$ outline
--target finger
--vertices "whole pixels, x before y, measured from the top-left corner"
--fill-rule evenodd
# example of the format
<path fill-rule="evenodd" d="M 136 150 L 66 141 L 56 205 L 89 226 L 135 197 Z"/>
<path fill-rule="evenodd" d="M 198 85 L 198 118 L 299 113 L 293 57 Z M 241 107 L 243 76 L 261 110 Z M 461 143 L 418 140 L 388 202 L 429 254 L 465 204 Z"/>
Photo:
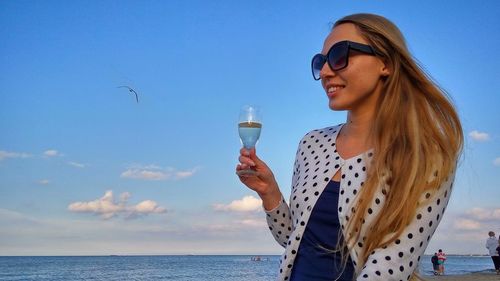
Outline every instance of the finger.
<path fill-rule="evenodd" d="M 240 154 L 244 156 L 248 156 L 247 157 L 250 155 L 250 151 L 247 149 L 243 147 L 243 148 L 240 149 Z"/>
<path fill-rule="evenodd" d="M 238 165 L 238 166 L 235 172 L 240 178 L 240 180 L 244 181 L 245 179 L 246 181 L 247 175 L 243 172 L 241 172 L 247 169 L 242 165 Z"/>
<path fill-rule="evenodd" d="M 246 180 L 250 178 L 254 178 L 254 180 L 258 178 L 259 177 L 259 173 L 257 171 L 249 169 L 245 169 L 237 171 L 237 173 L 240 177 L 242 180 Z M 253 189 L 255 188 L 249 187 Z"/>
<path fill-rule="evenodd" d="M 253 161 L 248 157 L 241 156 L 240 155 L 239 160 L 241 164 L 246 164 L 250 166 L 255 166 L 255 162 Z"/>
<path fill-rule="evenodd" d="M 247 169 L 249 169 L 246 165 L 238 164 L 235 172 L 238 177 L 240 177 L 240 180 L 244 182 L 247 178 L 249 176 L 241 172 Z"/>

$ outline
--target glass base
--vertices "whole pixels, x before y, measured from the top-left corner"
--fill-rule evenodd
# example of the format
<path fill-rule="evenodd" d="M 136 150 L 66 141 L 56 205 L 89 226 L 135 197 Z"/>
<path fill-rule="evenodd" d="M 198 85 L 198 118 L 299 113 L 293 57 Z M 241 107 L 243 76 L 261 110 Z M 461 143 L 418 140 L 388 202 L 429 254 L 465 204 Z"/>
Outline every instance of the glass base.
<path fill-rule="evenodd" d="M 236 172 L 237 175 L 242 176 L 248 176 L 255 175 L 258 173 L 254 170 L 250 169 L 245 169 L 247 170 L 240 170 Z"/>

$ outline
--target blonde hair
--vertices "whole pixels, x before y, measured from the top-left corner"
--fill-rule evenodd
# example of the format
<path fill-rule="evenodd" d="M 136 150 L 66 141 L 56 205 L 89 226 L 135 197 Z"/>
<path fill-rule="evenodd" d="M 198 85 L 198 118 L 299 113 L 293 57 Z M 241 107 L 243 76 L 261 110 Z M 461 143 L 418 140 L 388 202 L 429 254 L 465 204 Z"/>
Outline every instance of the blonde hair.
<path fill-rule="evenodd" d="M 363 36 L 376 51 L 390 69 L 390 75 L 383 78 L 383 89 L 379 99 L 370 134 L 373 142 L 374 158 L 367 175 L 367 179 L 358 196 L 353 216 L 347 225 L 344 246 L 350 248 L 359 240 L 364 216 L 373 201 L 374 194 L 380 187 L 386 196 L 386 200 L 380 212 L 384 216 L 378 216 L 369 227 L 364 239 L 363 252 L 358 255 L 357 272 L 365 264 L 370 254 L 374 249 L 384 247 L 395 241 L 412 221 L 420 204 L 421 196 L 424 192 L 433 194 L 453 171 L 462 149 L 463 141 L 463 134 L 459 118 L 445 91 L 435 84 L 411 55 L 401 32 L 392 22 L 381 16 L 370 14 L 355 14 L 344 17 L 335 23 L 334 27 L 346 23 L 353 23 Z"/>

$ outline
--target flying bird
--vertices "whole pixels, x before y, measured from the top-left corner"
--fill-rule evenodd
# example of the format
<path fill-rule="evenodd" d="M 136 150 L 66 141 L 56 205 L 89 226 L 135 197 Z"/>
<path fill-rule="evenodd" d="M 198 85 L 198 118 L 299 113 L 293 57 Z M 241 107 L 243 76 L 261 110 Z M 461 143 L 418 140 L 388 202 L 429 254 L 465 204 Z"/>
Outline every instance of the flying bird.
<path fill-rule="evenodd" d="M 135 90 L 128 86 L 119 86 L 116 88 L 126 88 L 130 91 L 128 92 L 135 94 L 137 104 L 138 102 L 139 104 L 138 96 L 137 92 Z"/>

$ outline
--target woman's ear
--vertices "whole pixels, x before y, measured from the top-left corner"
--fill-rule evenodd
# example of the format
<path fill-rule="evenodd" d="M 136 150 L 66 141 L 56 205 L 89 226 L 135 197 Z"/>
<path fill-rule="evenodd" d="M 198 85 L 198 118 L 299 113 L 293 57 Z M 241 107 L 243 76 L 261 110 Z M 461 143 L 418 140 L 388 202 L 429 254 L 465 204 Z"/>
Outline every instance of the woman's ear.
<path fill-rule="evenodd" d="M 384 77 L 388 77 L 391 73 L 392 72 L 389 68 L 386 61 L 381 62 L 383 63 L 381 70 L 381 76 Z"/>

